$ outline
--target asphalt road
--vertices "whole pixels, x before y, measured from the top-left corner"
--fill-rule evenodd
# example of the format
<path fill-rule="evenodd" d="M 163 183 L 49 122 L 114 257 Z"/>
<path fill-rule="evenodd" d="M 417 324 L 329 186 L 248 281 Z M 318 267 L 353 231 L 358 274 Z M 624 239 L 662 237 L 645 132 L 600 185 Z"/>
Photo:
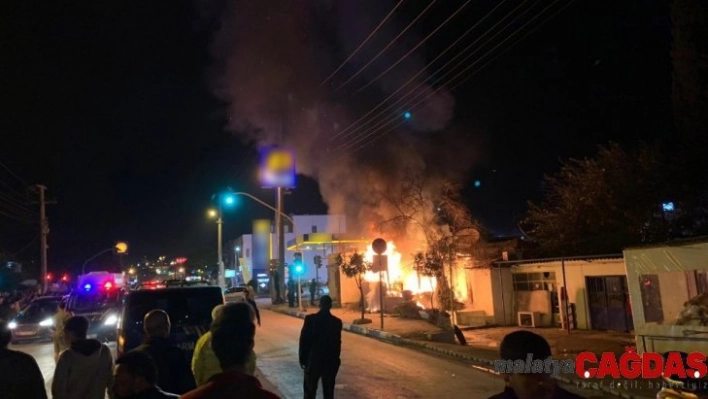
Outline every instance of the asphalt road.
<path fill-rule="evenodd" d="M 340 398 L 394 398 L 398 399 L 417 398 L 486 398 L 503 390 L 503 383 L 498 377 L 475 370 L 469 365 L 386 343 L 347 332 L 342 332 L 342 365 L 338 374 L 335 395 Z M 285 399 L 302 398 L 302 374 L 297 358 L 299 335 L 303 320 L 272 312 L 264 309 L 261 313 L 262 325 L 256 336 L 256 351 L 258 355 L 258 366 Z"/>

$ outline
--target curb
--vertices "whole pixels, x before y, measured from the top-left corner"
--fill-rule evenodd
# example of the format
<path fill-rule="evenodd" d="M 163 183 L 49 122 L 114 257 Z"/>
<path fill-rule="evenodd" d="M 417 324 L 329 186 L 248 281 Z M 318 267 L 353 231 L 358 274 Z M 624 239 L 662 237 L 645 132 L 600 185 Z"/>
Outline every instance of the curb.
<path fill-rule="evenodd" d="M 488 359 L 481 358 L 438 347 L 424 342 L 407 339 L 395 334 L 383 331 L 370 329 L 362 326 L 343 322 L 343 330 L 354 333 L 378 339 L 391 344 L 417 347 L 423 349 L 438 353 L 453 358 L 467 361 L 485 366 L 493 367 L 493 362 Z M 600 391 L 618 397 L 625 399 L 646 399 L 649 397 L 632 395 L 621 391 L 616 391 L 604 386 L 592 387 L 596 391 Z M 309 314 L 297 310 L 283 309 L 276 309 L 270 308 L 271 311 L 292 316 L 303 319 Z M 571 385 L 576 386 L 580 380 L 557 376 L 556 379 L 564 383 Z M 492 369 L 483 368 L 483 370 L 493 374 L 498 374 Z"/>

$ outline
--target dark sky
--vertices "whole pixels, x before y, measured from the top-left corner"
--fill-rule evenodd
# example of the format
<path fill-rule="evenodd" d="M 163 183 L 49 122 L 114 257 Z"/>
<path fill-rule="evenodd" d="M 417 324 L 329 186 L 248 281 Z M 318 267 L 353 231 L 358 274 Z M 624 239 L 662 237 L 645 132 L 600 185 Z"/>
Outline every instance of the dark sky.
<path fill-rule="evenodd" d="M 48 195 L 58 203 L 47 208 L 51 224 L 50 269 L 70 269 L 119 238 L 130 242 L 132 255 L 214 257 L 216 226 L 204 217 L 212 194 L 227 186 L 273 201 L 274 193 L 259 188 L 256 179 L 257 153 L 252 144 L 227 129 L 228 103 L 213 94 L 215 19 L 208 11 L 221 10 L 224 2 L 174 0 L 142 2 L 89 1 L 34 6 L 18 0 L 3 10 L 0 26 L 3 48 L 0 69 L 3 116 L 0 120 L 0 159 L 19 179 L 0 166 L 0 211 L 15 217 L 0 216 L 0 248 L 24 260 L 37 258 L 36 227 L 24 221 L 37 211 L 33 203 L 26 212 L 17 208 L 36 198 L 25 191 L 25 185 L 40 182 L 49 186 Z M 473 156 L 472 168 L 465 173 L 466 195 L 474 214 L 495 234 L 511 234 L 515 219 L 524 212 L 527 199 L 537 200 L 543 174 L 556 171 L 562 158 L 592 155 L 599 144 L 612 140 L 625 144 L 668 135 L 672 126 L 670 110 L 670 31 L 667 1 L 578 0 L 454 90 L 455 105 L 452 125 L 476 138 L 439 161 Z M 474 2 L 417 51 L 420 58 L 430 60 L 496 4 L 490 0 Z M 286 200 L 288 213 L 319 213 L 326 210 L 314 181 L 300 178 L 300 186 Z M 251 218 L 271 216 L 268 210 L 245 199 L 225 218 L 227 238 L 249 232 Z M 423 38 L 464 2 L 441 1 L 410 31 L 411 38 Z M 421 9 L 407 3 L 394 17 L 404 27 Z M 376 2 L 378 7 L 371 6 L 371 20 L 380 21 L 396 2 Z M 359 116 L 367 111 L 359 99 L 352 107 Z M 335 67 L 348 55 L 343 51 L 333 57 Z M 323 32 L 339 22 L 321 21 Z M 362 23 L 360 35 L 366 35 L 373 27 Z M 553 2 L 541 0 L 535 2 L 539 10 Z M 521 0 L 507 0 L 508 7 L 523 5 Z M 505 14 L 490 16 L 491 25 Z M 342 74 L 355 72 L 344 67 Z"/>

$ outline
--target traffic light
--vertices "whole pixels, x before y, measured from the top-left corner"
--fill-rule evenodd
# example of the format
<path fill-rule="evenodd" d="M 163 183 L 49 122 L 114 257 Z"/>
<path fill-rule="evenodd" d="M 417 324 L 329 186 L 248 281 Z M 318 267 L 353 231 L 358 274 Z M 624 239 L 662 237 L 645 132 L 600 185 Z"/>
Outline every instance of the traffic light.
<path fill-rule="evenodd" d="M 114 247 L 114 253 L 116 254 L 123 255 L 128 253 L 128 243 L 126 242 L 116 242 L 115 246 Z"/>
<path fill-rule="evenodd" d="M 293 267 L 293 274 L 297 276 L 299 276 L 303 275 L 305 271 L 305 267 L 302 260 L 302 253 L 298 252 L 296 252 L 295 254 L 294 252 Z"/>
<path fill-rule="evenodd" d="M 318 255 L 314 257 L 314 261 L 317 268 L 318 269 L 320 269 L 322 266 L 322 257 Z"/>

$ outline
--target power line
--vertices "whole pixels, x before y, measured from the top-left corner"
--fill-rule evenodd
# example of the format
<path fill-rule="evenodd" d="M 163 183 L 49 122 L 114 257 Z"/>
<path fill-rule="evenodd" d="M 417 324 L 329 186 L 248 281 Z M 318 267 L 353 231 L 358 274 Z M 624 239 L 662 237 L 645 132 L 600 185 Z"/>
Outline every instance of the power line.
<path fill-rule="evenodd" d="M 506 48 L 493 57 L 479 68 L 469 75 L 467 77 L 450 88 L 449 90 L 452 90 L 458 87 L 467 81 L 478 73 L 502 55 L 504 54 L 512 48 L 517 44 L 522 41 L 528 36 L 537 30 L 547 22 L 575 2 L 577 0 L 569 0 L 565 5 L 561 7 L 553 13 L 543 21 L 535 27 L 516 40 Z"/>
<path fill-rule="evenodd" d="M 35 242 L 39 237 L 39 235 L 36 235 L 36 236 L 19 250 L 11 254 L 10 257 L 13 258 L 26 250 L 33 244 L 35 243 Z"/>
<path fill-rule="evenodd" d="M 21 222 L 29 224 L 35 224 L 36 222 L 37 221 L 32 221 L 28 218 L 26 219 L 21 216 L 14 215 L 3 211 L 4 210 L 0 210 L 0 215 L 2 215 L 8 218 Z"/>
<path fill-rule="evenodd" d="M 395 101 L 387 107 L 378 112 L 371 120 L 361 125 L 353 131 L 346 135 L 349 136 L 363 127 L 373 122 L 380 117 L 384 118 L 373 126 L 356 135 L 349 143 L 345 143 L 336 148 L 335 151 L 341 148 L 346 148 L 353 144 L 359 143 L 361 136 L 367 137 L 371 135 L 366 133 L 373 129 L 375 134 L 379 130 L 399 117 L 395 115 L 386 120 L 384 114 L 398 104 L 414 93 L 421 87 L 427 85 L 427 82 L 423 81 Z M 459 52 L 453 57 L 431 74 L 431 76 L 435 76 L 451 64 L 468 50 L 491 32 L 500 24 L 515 13 L 521 7 L 530 0 L 525 0 L 516 6 L 475 40 Z M 515 18 L 492 36 L 484 43 L 450 69 L 450 70 L 438 78 L 433 84 L 437 83 L 447 76 L 488 43 L 531 10 L 533 5 Z M 402 106 L 405 106 L 409 104 L 426 91 L 420 91 L 409 100 Z M 495 12 L 493 8 L 483 19 Z M 391 96 L 378 105 L 383 105 Z M 393 93 L 394 94 L 404 87 L 405 85 Z M 416 78 L 414 77 L 409 82 Z"/>
<path fill-rule="evenodd" d="M 482 18 L 464 33 L 454 42 L 448 46 L 434 59 L 421 69 L 398 89 L 388 96 L 373 108 L 346 128 L 334 135 L 331 139 L 337 138 L 346 132 L 369 115 L 375 111 L 411 83 L 415 80 L 415 78 L 424 72 L 439 59 L 449 51 L 461 40 L 465 37 L 484 21 L 494 13 L 496 9 L 506 2 L 506 0 L 502 0 L 498 5 L 491 10 Z M 385 109 L 379 112 L 372 120 L 377 118 L 398 102 L 425 83 L 425 81 L 417 86 L 410 92 L 405 95 L 393 104 Z M 370 120 L 369 122 L 365 123 L 344 136 L 345 138 L 351 135 L 362 127 L 371 122 Z M 433 75 L 438 72 L 456 58 L 455 57 L 436 71 Z M 471 46 L 468 46 L 459 53 L 461 53 L 467 50 Z M 487 31 L 480 37 L 482 37 L 489 32 Z M 524 4 L 527 0 L 526 0 L 521 4 Z M 515 8 L 512 12 L 517 9 Z M 476 40 L 473 44 L 477 42 Z"/>
<path fill-rule="evenodd" d="M 320 88 L 328 82 L 331 78 L 335 76 L 337 72 L 347 64 L 366 44 L 379 30 L 388 20 L 401 5 L 405 0 L 400 0 L 394 7 L 386 16 L 365 39 L 335 70 L 325 80 L 321 82 L 318 88 Z"/>
<path fill-rule="evenodd" d="M 433 0 L 429 5 L 416 16 L 412 22 L 411 22 L 393 39 L 377 54 L 368 62 L 362 67 L 353 75 L 348 79 L 336 88 L 334 92 L 338 91 L 359 75 L 361 73 L 387 50 L 404 34 L 435 4 L 436 0 Z"/>
<path fill-rule="evenodd" d="M 540 16 L 544 14 L 549 8 L 556 4 L 560 0 L 555 0 L 527 22 L 513 32 L 502 41 L 496 45 L 476 61 L 465 68 L 422 99 L 409 108 L 414 108 L 429 98 L 443 88 L 448 84 L 453 81 L 473 67 L 495 50 Z M 574 2 L 576 0 L 570 0 L 566 5 L 552 14 L 535 28 L 512 44 L 511 46 L 516 44 L 531 33 L 539 28 L 554 16 Z M 362 137 L 358 134 L 359 139 L 355 139 L 346 146 L 350 147 L 359 143 L 376 132 L 380 130 L 383 126 L 367 134 Z M 383 136 L 404 123 L 406 121 L 402 121 L 369 142 L 372 142 Z M 477 70 L 473 74 L 477 72 L 488 65 L 489 61 Z M 363 144 L 353 152 L 356 152 L 367 144 Z M 389 120 L 386 125 L 396 119 L 395 115 L 394 118 Z M 450 71 L 458 68 L 462 64 L 460 63 Z M 439 82 L 446 74 L 434 83 Z M 418 97 L 420 93 L 411 100 L 411 101 Z M 496 36 L 495 34 L 488 42 Z"/>
<path fill-rule="evenodd" d="M 1 180 L 0 181 L 0 185 L 4 186 L 8 191 L 14 193 L 19 196 L 21 197 L 25 196 L 24 194 L 12 187 L 7 183 Z"/>
<path fill-rule="evenodd" d="M 355 92 L 355 94 L 363 90 L 375 82 L 394 68 L 399 64 L 406 58 L 421 46 L 436 33 L 443 27 L 469 4 L 472 0 L 468 0 L 455 11 L 444 21 L 439 25 L 428 35 L 423 39 L 412 49 L 392 65 L 368 83 L 361 88 Z"/>
<path fill-rule="evenodd" d="M 1 161 L 0 162 L 0 166 L 2 166 L 9 174 L 15 178 L 20 182 L 26 187 L 30 186 L 21 178 L 16 174 L 5 164 Z"/>

